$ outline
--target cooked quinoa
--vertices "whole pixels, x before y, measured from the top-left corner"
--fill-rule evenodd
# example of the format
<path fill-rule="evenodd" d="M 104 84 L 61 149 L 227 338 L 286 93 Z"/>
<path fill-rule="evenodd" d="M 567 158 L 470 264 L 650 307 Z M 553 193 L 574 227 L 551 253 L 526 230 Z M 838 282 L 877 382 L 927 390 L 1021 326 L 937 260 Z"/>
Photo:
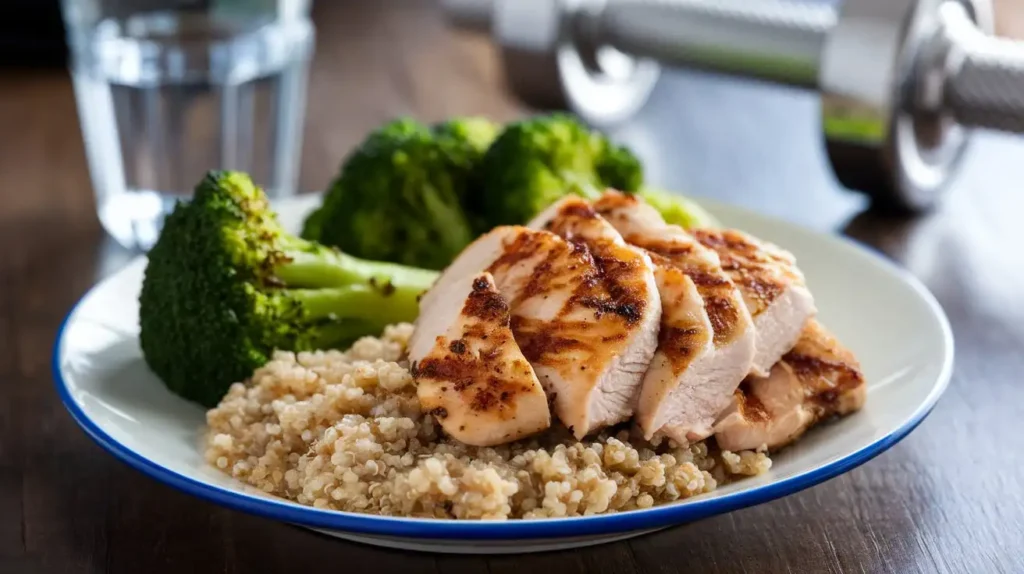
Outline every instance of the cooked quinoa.
<path fill-rule="evenodd" d="M 413 326 L 401 324 L 388 327 L 380 338 L 364 337 L 345 352 L 278 353 L 248 381 L 234 384 L 217 407 L 207 412 L 206 460 L 224 472 L 267 493 L 320 508 L 385 515 L 469 519 L 535 518 L 589 515 L 649 507 L 705 493 L 736 477 L 760 474 L 770 468 L 771 461 L 764 452 L 710 452 L 705 442 L 681 448 L 670 441 L 654 446 L 622 429 L 579 442 L 560 426 L 533 439 L 493 448 L 471 447 L 444 437 L 438 424 L 420 410 L 404 349 Z"/>

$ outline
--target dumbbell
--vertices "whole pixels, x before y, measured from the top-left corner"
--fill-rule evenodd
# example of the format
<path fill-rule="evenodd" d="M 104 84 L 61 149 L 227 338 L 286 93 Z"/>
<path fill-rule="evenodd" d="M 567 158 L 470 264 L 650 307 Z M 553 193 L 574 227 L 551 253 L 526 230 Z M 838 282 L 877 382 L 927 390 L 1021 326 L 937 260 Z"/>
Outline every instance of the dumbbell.
<path fill-rule="evenodd" d="M 842 186 L 868 195 L 877 206 L 910 214 L 929 211 L 939 200 L 960 163 L 974 127 L 1024 133 L 1024 43 L 993 36 L 993 11 L 989 0 L 847 0 L 837 8 L 829 4 L 775 0 L 446 0 L 442 7 L 452 26 L 491 35 L 500 48 L 508 86 L 523 101 L 534 108 L 571 110 L 590 123 L 606 125 L 628 119 L 644 106 L 664 65 L 703 70 L 819 92 L 823 138 L 832 169 Z"/>

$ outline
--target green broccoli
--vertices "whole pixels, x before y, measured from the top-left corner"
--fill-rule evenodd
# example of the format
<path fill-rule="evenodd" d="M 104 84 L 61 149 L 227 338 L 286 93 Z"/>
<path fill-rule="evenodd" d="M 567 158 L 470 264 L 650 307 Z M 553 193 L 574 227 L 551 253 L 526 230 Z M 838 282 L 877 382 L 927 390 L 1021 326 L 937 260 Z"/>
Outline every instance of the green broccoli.
<path fill-rule="evenodd" d="M 362 155 L 380 155 L 383 149 L 392 146 L 396 142 L 401 142 L 411 138 L 421 137 L 429 134 L 427 128 L 419 123 L 407 118 L 399 118 L 383 125 L 368 134 L 355 153 L 347 159 L 345 163 L 354 163 L 358 166 L 363 160 Z M 322 241 L 323 230 L 322 226 L 328 210 L 322 206 L 307 216 L 300 234 L 302 238 L 315 241 Z"/>
<path fill-rule="evenodd" d="M 614 144 L 600 132 L 590 130 L 573 116 L 561 112 L 509 123 L 485 153 L 481 167 L 483 186 L 482 210 L 490 226 L 525 223 L 542 210 L 565 195 L 573 193 L 591 200 L 608 187 L 624 192 L 634 192 L 642 185 L 644 177 L 641 163 L 628 148 Z"/>
<path fill-rule="evenodd" d="M 389 323 L 415 320 L 418 313 L 417 297 L 435 281 L 437 272 L 361 259 L 291 235 L 283 229 L 262 190 L 244 173 L 211 170 L 196 187 L 193 198 L 175 205 L 150 253 L 140 294 L 140 346 L 147 363 L 170 390 L 185 398 L 208 407 L 216 405 L 231 384 L 246 379 L 277 350 L 299 351 L 345 347 L 362 335 L 377 334 Z"/>
<path fill-rule="evenodd" d="M 483 209 L 489 226 L 526 223 L 546 207 L 568 194 L 575 194 L 592 200 L 609 187 L 625 193 L 636 193 L 661 213 L 667 222 L 689 228 L 718 224 L 709 214 L 684 196 L 645 185 L 642 163 L 628 147 L 614 144 L 602 133 L 588 128 L 573 116 L 561 112 L 510 123 L 491 145 L 480 167 L 483 193 Z"/>
<path fill-rule="evenodd" d="M 690 199 L 679 194 L 660 189 L 645 186 L 636 192 L 644 201 L 656 209 L 667 223 L 680 226 L 686 229 L 691 229 L 705 227 L 720 227 L 719 222 L 709 213 Z"/>
<path fill-rule="evenodd" d="M 433 132 L 439 143 L 446 152 L 449 158 L 455 165 L 469 173 L 476 169 L 485 152 L 497 136 L 501 128 L 499 124 L 484 118 L 474 117 L 457 117 L 437 124 L 433 128 Z"/>
<path fill-rule="evenodd" d="M 434 126 L 435 138 L 452 164 L 452 170 L 460 180 L 456 187 L 460 194 L 459 199 L 471 228 L 471 234 L 475 237 L 491 229 L 482 213 L 482 205 L 480 164 L 485 153 L 500 131 L 500 125 L 487 119 L 475 117 L 457 117 L 438 124 Z"/>
<path fill-rule="evenodd" d="M 441 269 L 479 233 L 479 219 L 465 212 L 463 201 L 476 193 L 476 169 L 485 150 L 499 129 L 495 124 L 481 118 L 456 118 L 431 127 L 407 118 L 399 118 L 385 124 L 370 134 L 344 162 L 339 173 L 327 192 L 322 206 L 310 215 L 304 225 L 302 237 L 337 247 L 354 256 L 405 264 L 430 269 Z"/>

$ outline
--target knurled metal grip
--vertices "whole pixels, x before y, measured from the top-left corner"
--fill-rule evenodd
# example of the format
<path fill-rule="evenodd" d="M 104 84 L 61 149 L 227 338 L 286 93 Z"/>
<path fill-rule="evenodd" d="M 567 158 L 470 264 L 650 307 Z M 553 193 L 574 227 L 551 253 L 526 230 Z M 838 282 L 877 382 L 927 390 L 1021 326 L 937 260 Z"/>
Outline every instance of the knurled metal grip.
<path fill-rule="evenodd" d="M 848 0 L 841 6 L 836 27 L 829 32 L 821 60 L 819 82 L 824 141 L 835 176 L 845 187 L 868 194 L 877 206 L 898 212 L 915 212 L 929 209 L 939 198 L 964 155 L 969 140 L 965 129 L 943 107 L 941 93 L 948 76 L 949 63 L 953 55 L 941 15 L 941 6 L 955 4 L 966 14 L 977 14 L 977 25 L 990 27 L 986 3 L 967 0 Z"/>
<path fill-rule="evenodd" d="M 950 8 L 942 14 L 956 51 L 949 63 L 949 80 L 945 83 L 944 96 L 945 105 L 954 118 L 962 124 L 1009 132 L 1024 133 L 1024 44 L 983 34 L 971 24 L 969 17 L 964 11 Z"/>
<path fill-rule="evenodd" d="M 1024 132 L 1024 44 L 994 38 L 990 0 L 845 0 L 837 11 L 828 5 L 782 0 L 446 0 L 445 8 L 457 25 L 494 34 L 503 51 L 511 88 L 529 104 L 572 109 L 594 124 L 626 119 L 643 105 L 658 75 L 658 64 L 709 70 L 817 90 L 821 95 L 823 139 L 836 177 L 844 186 L 868 194 L 880 205 L 904 211 L 922 211 L 934 205 L 964 155 L 972 127 Z"/>

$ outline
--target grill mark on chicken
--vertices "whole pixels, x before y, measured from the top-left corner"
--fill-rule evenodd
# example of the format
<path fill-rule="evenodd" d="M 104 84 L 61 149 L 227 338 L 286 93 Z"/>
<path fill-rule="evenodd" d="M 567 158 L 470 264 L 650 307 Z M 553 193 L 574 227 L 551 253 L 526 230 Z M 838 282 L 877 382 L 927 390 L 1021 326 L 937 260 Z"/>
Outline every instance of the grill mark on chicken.
<path fill-rule="evenodd" d="M 418 363 L 415 375 L 417 379 L 430 379 L 451 381 L 456 392 L 460 392 L 473 385 L 476 375 L 479 370 L 474 360 L 458 357 L 446 356 L 441 358 L 435 358 L 429 357 L 422 360 Z"/>
<path fill-rule="evenodd" d="M 599 212 L 608 219 L 628 243 L 645 251 L 653 263 L 663 310 L 656 354 L 645 376 L 640 395 L 637 421 L 647 438 L 659 433 L 682 443 L 704 439 L 712 433 L 717 418 L 733 399 L 735 390 L 748 372 L 755 352 L 755 332 L 740 291 L 720 266 L 720 259 L 715 251 L 701 244 L 683 227 L 667 224 L 659 213 L 641 199 L 613 190 L 608 190 L 594 203 Z"/>
<path fill-rule="evenodd" d="M 470 408 L 475 411 L 486 411 L 497 410 L 503 419 L 510 418 L 515 415 L 506 408 L 519 393 L 530 392 L 529 388 L 513 383 L 513 376 L 506 379 L 486 375 L 480 371 L 480 359 L 466 358 L 459 356 L 446 356 L 442 358 L 426 358 L 419 363 L 416 376 L 420 380 L 428 379 L 451 381 L 455 392 L 472 394 L 471 398 L 467 397 Z M 430 412 L 442 418 L 449 416 L 445 407 L 437 407 Z M 521 363 L 516 370 L 527 372 L 528 366 Z"/>
<path fill-rule="evenodd" d="M 578 300 L 580 304 L 596 310 L 599 318 L 601 313 L 612 313 L 621 317 L 630 325 L 635 324 L 643 315 L 646 305 L 646 301 L 637 288 L 624 283 L 621 279 L 634 277 L 639 264 L 635 258 L 628 261 L 624 261 L 615 257 L 594 254 L 593 259 L 595 263 L 596 275 L 583 285 L 593 287 L 603 287 L 607 297 L 580 296 Z M 586 285 L 592 282 L 600 285 Z"/>
<path fill-rule="evenodd" d="M 619 234 L 584 201 L 559 203 L 557 212 L 549 212 L 555 219 L 536 218 L 524 227 L 504 226 L 483 236 L 466 249 L 441 276 L 440 285 L 424 300 L 427 307 L 444 300 L 445 285 L 456 276 L 478 271 L 489 272 L 512 313 L 509 335 L 522 359 L 534 369 L 539 383 L 553 399 L 555 413 L 581 437 L 594 429 L 626 420 L 634 407 L 629 398 L 640 383 L 648 347 L 653 354 L 655 334 L 646 327 L 658 318 L 652 310 L 660 308 L 648 258 L 622 241 Z M 482 394 L 477 402 L 481 407 L 503 399 L 500 393 Z M 473 386 L 463 389 L 466 399 L 472 399 Z M 627 394 L 617 388 L 628 384 Z M 472 352 L 478 341 L 468 346 Z"/>
<path fill-rule="evenodd" d="M 609 300 L 592 297 L 582 297 L 577 300 L 581 305 L 595 310 L 598 318 L 607 313 L 615 314 L 623 318 L 627 323 L 632 324 L 639 320 L 642 315 L 642 310 L 636 308 L 638 307 L 631 302 L 621 303 L 614 300 Z"/>
<path fill-rule="evenodd" d="M 694 247 L 679 242 L 667 241 L 634 235 L 626 236 L 626 241 L 643 249 L 650 254 L 655 265 L 674 268 L 688 277 L 693 283 L 704 302 L 704 307 L 713 328 L 713 341 L 716 347 L 721 347 L 734 340 L 741 325 L 740 312 L 731 301 L 734 291 L 733 285 L 726 279 L 704 268 L 694 260 Z M 676 358 L 669 358 L 675 363 Z"/>
<path fill-rule="evenodd" d="M 566 272 L 572 273 L 582 265 L 586 268 L 594 265 L 593 258 L 587 246 L 576 243 L 567 243 L 572 248 L 568 252 L 550 243 L 550 238 L 540 234 L 529 233 L 521 234 L 513 241 L 505 245 L 502 253 L 486 270 L 499 277 L 504 270 L 508 270 L 523 261 L 535 257 L 538 252 L 544 253 L 544 258 L 533 267 L 528 281 L 518 292 L 514 300 L 509 301 L 509 306 L 514 307 L 520 302 L 545 293 L 555 291 L 564 286 L 567 280 Z"/>
<path fill-rule="evenodd" d="M 687 266 L 684 271 L 698 288 L 702 287 L 707 288 L 728 285 L 728 281 L 721 277 L 696 268 L 693 266 Z"/>
<path fill-rule="evenodd" d="M 560 217 L 549 222 L 545 227 L 562 236 L 573 248 L 573 252 L 590 270 L 579 283 L 560 314 L 561 318 L 577 304 L 594 310 L 599 320 L 604 314 L 613 314 L 622 318 L 627 325 L 633 325 L 643 316 L 647 303 L 640 290 L 626 281 L 635 278 L 639 262 L 634 257 L 624 260 L 614 255 L 621 248 L 606 241 L 594 241 L 592 247 L 577 237 L 572 230 L 574 221 L 561 218 L 570 214 L 575 217 L 596 218 L 596 213 L 592 208 L 571 204 L 560 213 Z M 536 283 L 543 284 L 543 278 Z M 535 272 L 534 279 L 539 277 Z M 550 265 L 544 270 L 549 271 Z"/>
<path fill-rule="evenodd" d="M 598 213 L 590 204 L 583 202 L 574 202 L 568 203 L 559 210 L 559 218 L 555 218 L 545 224 L 544 228 L 550 231 L 561 234 L 554 229 L 561 227 L 558 223 L 561 218 L 572 218 L 578 220 L 592 220 L 598 218 Z"/>
<path fill-rule="evenodd" d="M 413 373 L 421 408 L 436 419 L 448 434 L 461 441 L 476 446 L 491 446 L 530 435 L 550 426 L 550 413 L 544 393 L 533 369 L 516 344 L 510 326 L 510 307 L 497 289 L 492 276 L 481 273 L 452 284 L 452 301 L 433 300 L 444 307 L 427 310 L 433 325 L 446 327 L 435 337 L 424 333 L 435 341 L 432 349 L 424 354 L 417 353 Z"/>
<path fill-rule="evenodd" d="M 558 278 L 560 265 L 574 272 L 579 265 L 588 270 L 577 284 L 571 295 L 552 321 L 535 321 L 516 316 L 512 317 L 511 328 L 524 355 L 529 361 L 550 364 L 549 358 L 571 350 L 593 356 L 598 344 L 625 339 L 624 332 L 616 329 L 611 335 L 580 337 L 581 330 L 593 330 L 594 326 L 589 323 L 565 319 L 579 306 L 594 310 L 596 319 L 608 314 L 618 317 L 628 326 L 640 321 L 647 303 L 638 289 L 622 280 L 635 277 L 638 263 L 633 257 L 627 262 L 613 255 L 618 246 L 596 240 L 594 248 L 581 240 L 571 229 L 574 222 L 570 217 L 592 220 L 598 216 L 591 207 L 574 204 L 569 205 L 559 213 L 559 217 L 545 225 L 545 230 L 558 234 L 571 246 L 571 255 L 577 265 L 564 266 L 565 254 L 555 250 L 549 250 L 544 260 L 535 267 L 528 282 L 515 300 L 522 301 L 553 290 L 561 283 Z M 494 273 L 509 261 L 522 260 L 523 256 L 507 257 L 503 255 L 488 269 Z M 534 250 L 528 245 L 522 244 L 506 249 L 529 249 L 532 255 Z"/>
<path fill-rule="evenodd" d="M 509 268 L 534 256 L 537 249 L 543 247 L 544 238 L 536 234 L 525 233 L 523 234 L 517 234 L 513 240 L 504 244 L 500 255 L 490 266 L 491 269 Z"/>
<path fill-rule="evenodd" d="M 784 285 L 777 281 L 770 278 L 763 274 L 753 273 L 743 268 L 731 267 L 727 269 L 734 272 L 734 281 L 743 289 L 746 296 L 756 302 L 756 309 L 751 309 L 751 313 L 755 315 L 767 307 L 784 292 Z"/>
<path fill-rule="evenodd" d="M 487 281 L 482 279 L 476 279 L 473 284 L 473 289 L 468 297 L 463 309 L 463 314 L 472 317 L 485 321 L 501 320 L 506 326 L 508 321 L 509 305 L 497 292 L 490 291 Z"/>
<path fill-rule="evenodd" d="M 476 411 L 486 411 L 493 407 L 497 402 L 493 394 L 488 389 L 481 389 L 476 392 L 473 399 L 470 404 L 470 408 Z"/>
<path fill-rule="evenodd" d="M 791 261 L 749 241 L 736 231 L 728 230 L 696 229 L 691 234 L 704 246 L 716 251 L 720 259 L 722 268 L 742 290 L 749 310 L 752 316 L 756 316 L 762 312 L 785 291 L 789 281 L 776 275 L 780 262 L 785 269 L 792 265 Z"/>
<path fill-rule="evenodd" d="M 703 330 L 696 328 L 680 328 L 666 324 L 662 324 L 659 334 L 659 348 L 669 360 L 674 375 L 681 373 L 686 369 L 704 344 Z"/>
<path fill-rule="evenodd" d="M 486 387 L 477 389 L 470 404 L 471 409 L 477 411 L 486 411 L 499 403 L 495 393 L 497 388 L 501 385 L 500 381 L 493 379 L 488 379 Z M 504 391 L 504 394 L 507 400 L 508 393 Z"/>
<path fill-rule="evenodd" d="M 732 302 L 730 298 L 722 297 L 711 293 L 704 295 L 704 306 L 713 329 L 713 342 L 718 347 L 722 347 L 730 341 L 733 334 L 732 330 L 739 324 L 740 312 Z"/>
<path fill-rule="evenodd" d="M 552 264 L 551 259 L 554 254 L 549 254 L 547 259 L 538 264 L 534 269 L 529 280 L 519 295 L 519 299 L 527 299 L 543 292 L 545 289 L 543 282 L 546 278 L 550 277 L 552 273 Z"/>
<path fill-rule="evenodd" d="M 594 351 L 578 336 L 584 326 L 581 322 L 555 321 L 544 321 L 515 316 L 511 319 L 511 330 L 524 356 L 530 362 L 552 365 L 550 358 L 560 355 L 570 350 L 590 354 Z M 559 332 L 564 331 L 564 335 Z"/>
<path fill-rule="evenodd" d="M 749 379 L 745 379 L 740 385 L 735 393 L 739 410 L 746 419 L 755 422 L 762 423 L 769 420 L 771 416 L 764 404 L 755 394 L 751 392 Z"/>
<path fill-rule="evenodd" d="M 806 399 L 817 411 L 817 416 L 823 416 L 839 410 L 839 402 L 849 392 L 866 383 L 864 376 L 851 353 L 840 346 L 836 340 L 822 328 L 818 322 L 812 321 L 807 327 L 797 345 L 781 359 L 789 365 L 804 391 Z"/>
<path fill-rule="evenodd" d="M 828 419 L 845 415 L 862 408 L 866 392 L 864 376 L 853 354 L 839 343 L 818 321 L 811 319 L 793 349 L 784 355 L 766 378 L 748 377 L 734 396 L 734 409 L 724 416 L 716 433 L 719 444 L 731 450 L 740 450 L 764 444 L 771 449 L 778 449 L 792 443 L 810 429 Z M 764 407 L 761 412 L 750 407 L 758 402 Z"/>
<path fill-rule="evenodd" d="M 592 230 L 598 215 L 589 206 L 570 203 L 558 212 L 556 217 L 542 226 L 544 230 L 557 235 L 570 247 L 570 253 L 550 252 L 534 271 L 526 286 L 513 304 L 550 293 L 568 293 L 567 297 L 550 318 L 540 320 L 513 315 L 511 328 L 523 354 L 533 365 L 546 367 L 567 381 L 573 381 L 582 389 L 595 384 L 603 375 L 602 368 L 588 370 L 581 365 L 604 365 L 621 351 L 621 347 L 648 313 L 648 285 L 642 280 L 644 260 L 634 248 L 594 235 Z"/>

